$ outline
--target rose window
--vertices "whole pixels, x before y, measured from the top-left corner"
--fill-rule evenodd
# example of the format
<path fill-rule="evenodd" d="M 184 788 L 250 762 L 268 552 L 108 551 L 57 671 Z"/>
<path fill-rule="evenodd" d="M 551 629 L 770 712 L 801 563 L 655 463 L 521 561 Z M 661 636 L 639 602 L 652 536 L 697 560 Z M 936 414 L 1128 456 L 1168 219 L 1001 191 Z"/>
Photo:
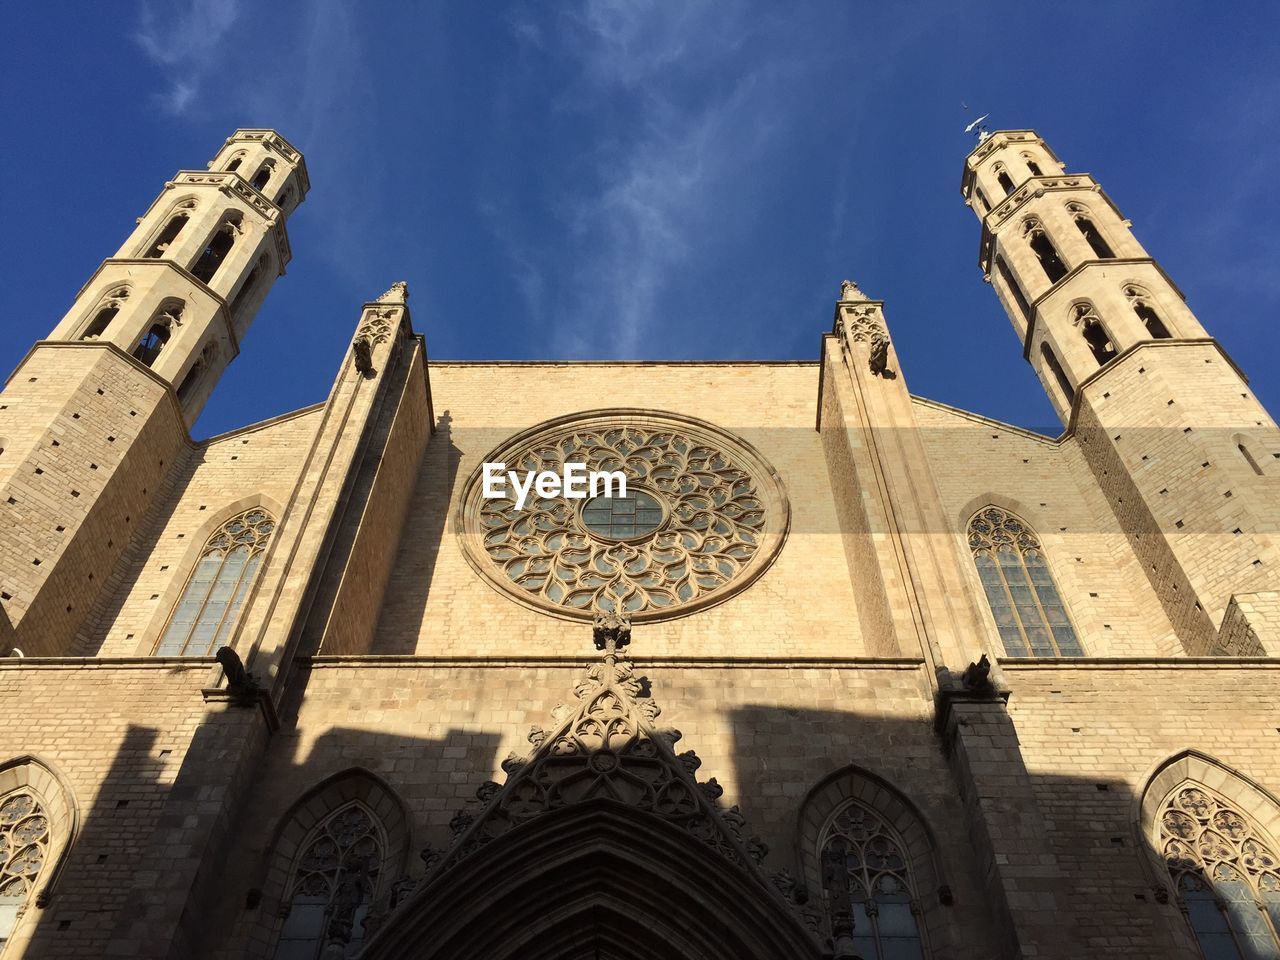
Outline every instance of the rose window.
<path fill-rule="evenodd" d="M 788 527 L 788 508 L 775 472 L 747 444 L 701 421 L 667 415 L 603 413 L 559 421 L 522 434 L 485 456 L 484 462 L 505 464 L 505 471 L 564 473 L 565 464 L 584 464 L 588 472 L 623 472 L 627 482 L 625 497 L 618 489 L 587 491 L 587 497 L 540 496 L 531 488 L 521 510 L 509 483 L 504 496 L 485 498 L 479 469 L 462 496 L 459 524 L 467 557 L 480 573 L 505 592 L 550 613 L 585 618 L 600 612 L 628 613 L 638 620 L 667 618 L 721 600 L 759 575 L 774 558 Z"/>

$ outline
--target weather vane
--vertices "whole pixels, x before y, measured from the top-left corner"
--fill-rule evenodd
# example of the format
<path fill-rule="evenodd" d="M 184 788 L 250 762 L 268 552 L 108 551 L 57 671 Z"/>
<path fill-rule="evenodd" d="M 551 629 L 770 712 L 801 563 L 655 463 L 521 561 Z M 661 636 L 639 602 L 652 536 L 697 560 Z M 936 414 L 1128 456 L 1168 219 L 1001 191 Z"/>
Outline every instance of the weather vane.
<path fill-rule="evenodd" d="M 990 137 L 990 133 L 986 130 L 984 122 L 989 116 L 989 114 L 986 114 L 976 119 L 965 127 L 964 132 L 966 134 L 972 133 L 976 135 L 979 143 L 982 143 Z"/>

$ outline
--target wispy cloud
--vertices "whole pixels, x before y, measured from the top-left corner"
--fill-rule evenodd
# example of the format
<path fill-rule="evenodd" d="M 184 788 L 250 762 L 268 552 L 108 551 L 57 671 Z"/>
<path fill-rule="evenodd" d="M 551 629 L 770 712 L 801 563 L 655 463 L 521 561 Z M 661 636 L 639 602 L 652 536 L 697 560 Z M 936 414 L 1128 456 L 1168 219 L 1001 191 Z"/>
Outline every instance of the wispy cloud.
<path fill-rule="evenodd" d="M 744 70 L 735 66 L 748 30 L 741 8 L 725 5 L 604 2 L 559 15 L 553 29 L 527 20 L 512 24 L 513 36 L 551 55 L 570 58 L 577 68 L 558 104 L 561 111 L 581 112 L 603 129 L 591 146 L 590 176 L 566 188 L 551 204 L 567 219 L 571 257 L 561 250 L 552 257 L 511 240 L 519 231 L 504 228 L 497 206 L 485 211 L 508 250 L 531 316 L 555 310 L 551 350 L 565 357 L 631 357 L 653 353 L 651 340 L 662 329 L 682 322 L 663 313 L 663 299 L 675 280 L 688 276 L 691 262 L 706 254 L 705 240 L 769 137 L 768 133 L 784 120 L 785 110 L 761 79 L 780 67 L 776 59 Z M 690 96 L 706 70 L 717 71 L 721 79 Z"/>
<path fill-rule="evenodd" d="M 195 102 L 202 82 L 217 59 L 220 43 L 239 15 L 239 0 L 184 0 L 177 2 L 158 3 L 153 0 L 142 0 L 134 39 L 148 56 L 165 71 L 167 87 L 155 96 L 164 109 L 173 114 L 182 114 Z"/>

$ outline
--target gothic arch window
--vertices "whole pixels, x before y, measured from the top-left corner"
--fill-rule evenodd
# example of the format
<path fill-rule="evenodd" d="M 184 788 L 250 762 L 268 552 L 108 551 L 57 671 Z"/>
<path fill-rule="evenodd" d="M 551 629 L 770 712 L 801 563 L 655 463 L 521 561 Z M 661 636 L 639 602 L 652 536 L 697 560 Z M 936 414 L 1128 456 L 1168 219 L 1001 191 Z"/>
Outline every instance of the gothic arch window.
<path fill-rule="evenodd" d="M 982 585 L 1007 655 L 1011 657 L 1083 657 L 1083 652 L 1046 560 L 1043 548 L 1031 527 L 1011 512 L 991 504 L 975 514 L 968 524 L 968 540 Z"/>
<path fill-rule="evenodd" d="M 1101 259 L 1111 259 L 1116 256 L 1094 223 L 1085 207 L 1078 203 L 1069 203 L 1066 208 L 1072 216 L 1074 222 L 1096 256 Z"/>
<path fill-rule="evenodd" d="M 159 258 L 164 256 L 188 222 L 191 212 L 197 207 L 197 202 L 193 198 L 180 202 L 175 210 L 147 250 L 144 258 Z"/>
<path fill-rule="evenodd" d="M 912 879 L 905 842 L 887 819 L 870 806 L 851 798 L 832 816 L 821 838 L 820 853 L 823 886 L 829 921 L 834 936 L 850 929 L 854 953 L 865 960 L 922 960 L 925 956 L 916 889 Z"/>
<path fill-rule="evenodd" d="M 1172 335 L 1154 308 L 1153 299 L 1148 291 L 1135 284 L 1126 284 L 1123 289 L 1124 294 L 1136 314 L 1143 323 L 1149 335 L 1154 339 L 1169 339 Z"/>
<path fill-rule="evenodd" d="M 365 940 L 365 920 L 384 880 L 387 840 L 380 822 L 362 802 L 352 800 L 317 825 L 304 842 L 290 881 L 286 903 L 287 911 L 274 954 L 274 960 L 315 960 L 320 957 L 356 957 Z"/>
<path fill-rule="evenodd" d="M 275 165 L 273 161 L 269 160 L 263 162 L 253 179 L 252 184 L 255 188 L 260 191 L 264 190 L 271 178 L 274 172 Z"/>
<path fill-rule="evenodd" d="M 1038 177 L 1043 176 L 1042 170 L 1036 161 L 1029 154 L 1023 153 L 1022 157 L 1032 177 Z"/>
<path fill-rule="evenodd" d="M 293 200 L 293 188 L 290 186 L 284 189 L 276 200 L 276 206 L 282 210 L 286 211 L 292 206 Z"/>
<path fill-rule="evenodd" d="M 0 762 L 0 954 L 8 941 L 12 940 L 25 913 L 33 906 L 47 907 L 78 830 L 78 816 L 74 798 L 52 769 L 35 757 L 27 755 Z"/>
<path fill-rule="evenodd" d="M 224 261 L 242 230 L 242 215 L 236 211 L 225 216 L 211 237 L 192 268 L 191 273 L 205 283 L 210 283 Z"/>
<path fill-rule="evenodd" d="M 1066 275 L 1067 269 L 1058 252 L 1038 219 L 1033 217 L 1023 222 L 1023 234 L 1051 283 L 1056 283 Z"/>
<path fill-rule="evenodd" d="M 1114 359 L 1117 354 L 1115 346 L 1093 305 L 1085 300 L 1073 305 L 1073 323 L 1080 329 L 1081 334 L 1098 364 L 1102 366 Z"/>
<path fill-rule="evenodd" d="M 163 319 L 156 319 L 140 339 L 133 351 L 133 356 L 148 367 L 153 366 L 171 337 L 171 330 L 170 323 Z"/>
<path fill-rule="evenodd" d="M 997 182 L 1004 191 L 1006 196 L 1012 193 L 1014 189 L 1014 183 L 1008 172 L 1003 165 L 998 164 L 992 169 L 996 174 Z"/>
<path fill-rule="evenodd" d="M 975 191 L 976 198 L 979 204 L 980 209 L 980 213 L 985 214 L 990 210 L 990 203 L 979 186 Z"/>
<path fill-rule="evenodd" d="M 995 262 L 996 271 L 1014 300 L 1024 319 L 1029 319 L 1031 311 L 1027 300 L 1017 280 L 1013 275 L 1002 256 L 997 255 Z"/>
<path fill-rule="evenodd" d="M 232 299 L 228 309 L 233 318 L 238 312 L 266 268 L 267 258 L 264 253 L 257 262 L 241 284 L 240 288 Z"/>
<path fill-rule="evenodd" d="M 19 787 L 0 796 L 0 949 L 10 939 L 16 925 L 29 903 L 34 899 L 38 883 L 48 862 L 51 843 L 51 826 L 41 796 L 29 787 Z"/>
<path fill-rule="evenodd" d="M 157 656 L 208 656 L 229 641 L 245 599 L 250 589 L 276 525 L 274 518 L 264 510 L 255 508 L 233 517 L 221 525 L 208 540 L 171 615 L 155 651 Z"/>
<path fill-rule="evenodd" d="M 126 286 L 121 286 L 111 291 L 99 307 L 79 338 L 83 340 L 96 340 L 102 337 L 127 300 L 130 294 L 130 289 Z"/>
<path fill-rule="evenodd" d="M 239 169 L 244 159 L 244 154 L 236 154 L 229 162 L 226 168 L 227 172 L 234 172 Z"/>
<path fill-rule="evenodd" d="M 1157 845 L 1180 905 L 1204 956 L 1210 960 L 1247 960 L 1280 956 L 1280 846 L 1237 804 L 1197 781 L 1185 780 L 1166 797 L 1159 811 Z"/>
<path fill-rule="evenodd" d="M 1074 389 L 1070 381 L 1050 345 L 1046 342 L 1042 341 L 1040 345 L 1040 352 L 1043 361 L 1054 377 L 1057 384 L 1069 404 L 1074 403 Z"/>

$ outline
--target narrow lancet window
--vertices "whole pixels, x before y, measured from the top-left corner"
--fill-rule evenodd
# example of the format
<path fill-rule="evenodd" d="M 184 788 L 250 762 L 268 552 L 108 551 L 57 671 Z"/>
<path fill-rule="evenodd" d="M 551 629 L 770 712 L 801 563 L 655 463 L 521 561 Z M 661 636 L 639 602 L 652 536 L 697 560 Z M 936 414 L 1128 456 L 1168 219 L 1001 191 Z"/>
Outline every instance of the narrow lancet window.
<path fill-rule="evenodd" d="M 1048 566 L 1039 540 L 1029 525 L 1013 514 L 996 506 L 988 506 L 976 514 L 969 523 L 968 539 L 981 582 L 1007 655 L 1013 657 L 1078 657 L 1084 654 Z"/>
<path fill-rule="evenodd" d="M 230 251 L 241 231 L 240 214 L 231 214 L 223 220 L 211 238 L 192 269 L 192 274 L 205 283 L 210 283 Z"/>
<path fill-rule="evenodd" d="M 265 510 L 253 509 L 228 520 L 210 537 L 170 618 L 155 652 L 160 656 L 208 656 L 229 641 L 244 602 L 276 525 L 275 520 Z"/>
<path fill-rule="evenodd" d="M 1066 275 L 1067 271 L 1066 267 L 1039 220 L 1032 218 L 1026 221 L 1023 227 L 1024 235 L 1051 283 L 1056 283 Z"/>
<path fill-rule="evenodd" d="M 159 258 L 164 256 L 188 222 L 189 213 L 187 209 L 183 209 L 172 216 L 145 254 L 146 258 Z"/>
<path fill-rule="evenodd" d="M 1085 208 L 1078 204 L 1069 204 L 1067 209 L 1072 214 L 1075 224 L 1089 245 L 1095 256 L 1101 259 L 1111 259 L 1116 256 L 1093 222 Z"/>
<path fill-rule="evenodd" d="M 129 296 L 129 287 L 122 287 L 113 291 L 98 310 L 81 335 L 80 340 L 97 340 L 103 336 Z"/>
<path fill-rule="evenodd" d="M 1242 457 L 1256 475 L 1263 476 L 1263 471 L 1244 442 L 1238 442 L 1237 448 Z"/>
<path fill-rule="evenodd" d="M 1129 285 L 1124 288 L 1124 293 L 1129 302 L 1150 336 L 1154 339 L 1166 339 L 1171 338 L 1171 334 L 1153 307 L 1151 298 L 1147 291 L 1135 285 Z"/>
<path fill-rule="evenodd" d="M 1006 196 L 1012 193 L 1014 189 L 1014 183 L 1007 170 L 999 166 L 996 170 L 998 183 L 1003 190 Z"/>
<path fill-rule="evenodd" d="M 133 352 L 133 356 L 147 366 L 152 367 L 172 335 L 169 324 L 162 320 L 154 322 L 140 340 Z"/>
<path fill-rule="evenodd" d="M 1036 177 L 1044 176 L 1041 169 L 1037 162 L 1028 155 L 1024 155 L 1024 159 L 1031 176 Z"/>
<path fill-rule="evenodd" d="M 268 160 L 263 163 L 253 179 L 252 184 L 257 190 L 262 191 L 268 184 L 274 171 L 274 164 Z"/>
<path fill-rule="evenodd" d="M 1073 322 L 1080 330 L 1095 359 L 1101 367 L 1116 357 L 1116 348 L 1091 303 L 1077 303 L 1073 308 L 1074 316 Z"/>
<path fill-rule="evenodd" d="M 1040 346 L 1040 351 L 1043 362 L 1050 371 L 1069 404 L 1074 402 L 1074 389 L 1071 383 L 1052 349 L 1048 343 L 1042 342 Z"/>
<path fill-rule="evenodd" d="M 1031 312 L 1028 302 L 1017 280 L 1013 275 L 1002 256 L 997 256 L 995 260 L 996 272 L 1013 298 L 1023 318 L 1029 320 Z"/>

